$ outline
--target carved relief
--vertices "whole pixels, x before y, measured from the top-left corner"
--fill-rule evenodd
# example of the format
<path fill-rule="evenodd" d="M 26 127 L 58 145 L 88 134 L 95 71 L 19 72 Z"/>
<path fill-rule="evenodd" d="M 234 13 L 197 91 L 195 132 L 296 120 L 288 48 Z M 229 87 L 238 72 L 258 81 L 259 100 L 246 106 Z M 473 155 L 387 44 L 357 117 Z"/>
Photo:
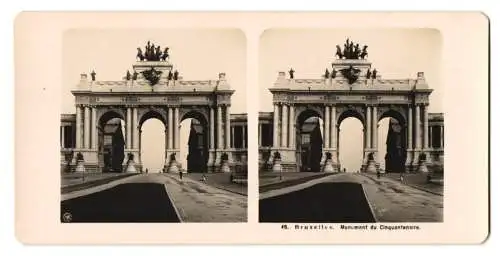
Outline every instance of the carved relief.
<path fill-rule="evenodd" d="M 339 125 L 345 119 L 351 117 L 353 117 L 359 119 L 364 125 L 366 118 L 366 108 L 364 105 L 352 104 L 337 104 L 336 107 L 336 119 L 337 117 L 336 124 Z"/>
<path fill-rule="evenodd" d="M 106 107 L 97 107 L 96 112 L 96 117 L 97 123 L 101 123 L 102 120 L 101 119 L 104 115 L 110 112 L 113 112 L 119 115 L 119 118 L 123 119 L 121 120 L 126 120 L 126 110 L 122 108 L 114 106 L 108 106 Z"/>
<path fill-rule="evenodd" d="M 324 106 L 309 104 L 296 104 L 295 107 L 295 113 L 294 122 L 296 123 L 298 119 L 299 116 L 304 112 L 308 110 L 311 110 L 315 112 L 317 116 L 321 118 L 322 119 L 324 119 Z"/>
<path fill-rule="evenodd" d="M 180 122 L 188 118 L 194 118 L 204 124 L 208 124 L 209 120 L 209 108 L 204 106 L 192 106 L 188 107 L 184 107 L 179 109 L 179 120 Z M 204 120 L 199 120 L 202 119 Z"/>
<path fill-rule="evenodd" d="M 154 116 L 159 117 L 159 118 L 163 123 L 167 123 L 167 113 L 166 108 L 162 108 L 158 106 L 149 106 L 147 107 L 142 107 L 138 108 L 137 113 L 138 117 L 137 117 L 140 122 L 143 122 L 149 119 L 146 115 Z"/>

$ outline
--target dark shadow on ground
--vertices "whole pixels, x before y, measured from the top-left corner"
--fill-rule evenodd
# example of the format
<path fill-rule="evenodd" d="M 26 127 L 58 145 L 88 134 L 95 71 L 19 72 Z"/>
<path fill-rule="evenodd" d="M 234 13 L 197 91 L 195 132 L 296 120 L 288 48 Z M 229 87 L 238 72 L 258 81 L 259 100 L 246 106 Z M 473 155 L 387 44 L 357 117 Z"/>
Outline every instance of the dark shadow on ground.
<path fill-rule="evenodd" d="M 163 184 L 151 183 L 129 183 L 115 186 L 109 189 L 88 195 L 67 200 L 61 202 L 61 222 L 180 222 L 173 206 L 166 192 Z M 71 214 L 71 220 L 68 221 L 68 213 Z"/>
<path fill-rule="evenodd" d="M 259 201 L 259 218 L 260 222 L 276 222 L 309 223 L 358 223 L 375 222 L 375 221 L 366 198 L 363 191 L 362 185 L 357 183 L 321 183 L 302 190 L 297 191 L 275 197 L 264 199 Z"/>

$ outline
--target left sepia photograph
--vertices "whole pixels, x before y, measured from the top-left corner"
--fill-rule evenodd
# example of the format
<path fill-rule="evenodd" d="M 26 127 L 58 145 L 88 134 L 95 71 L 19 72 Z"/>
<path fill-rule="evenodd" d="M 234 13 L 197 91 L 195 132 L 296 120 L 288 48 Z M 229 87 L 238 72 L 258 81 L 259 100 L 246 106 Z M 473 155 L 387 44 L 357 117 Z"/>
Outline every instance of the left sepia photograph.
<path fill-rule="evenodd" d="M 244 33 L 237 29 L 120 29 L 113 30 L 74 29 L 63 33 L 63 75 L 62 110 L 60 120 L 61 190 L 60 221 L 64 223 L 85 222 L 94 223 L 117 222 L 247 222 L 247 140 L 246 87 L 246 39 Z"/>

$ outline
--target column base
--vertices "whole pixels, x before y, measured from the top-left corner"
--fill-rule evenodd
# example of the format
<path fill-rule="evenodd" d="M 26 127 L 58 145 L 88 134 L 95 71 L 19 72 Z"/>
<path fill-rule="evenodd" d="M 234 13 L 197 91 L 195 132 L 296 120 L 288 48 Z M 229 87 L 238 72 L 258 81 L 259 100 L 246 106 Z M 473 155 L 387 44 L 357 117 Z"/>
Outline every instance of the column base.
<path fill-rule="evenodd" d="M 86 172 L 102 172 L 102 168 L 99 167 L 98 160 L 98 154 L 97 150 L 93 149 L 75 149 L 74 152 L 73 158 L 70 164 L 70 171 L 76 171 L 79 162 L 77 159 L 78 153 L 81 153 L 83 157 L 83 161 L 84 168 Z"/>
<path fill-rule="evenodd" d="M 125 170 L 126 173 L 136 173 L 140 172 L 135 168 L 135 163 L 132 161 L 131 161 L 127 164 L 127 168 Z"/>
<path fill-rule="evenodd" d="M 377 171 L 377 162 L 376 164 L 375 160 L 369 160 L 365 170 L 365 172 L 370 173 L 376 173 Z"/>

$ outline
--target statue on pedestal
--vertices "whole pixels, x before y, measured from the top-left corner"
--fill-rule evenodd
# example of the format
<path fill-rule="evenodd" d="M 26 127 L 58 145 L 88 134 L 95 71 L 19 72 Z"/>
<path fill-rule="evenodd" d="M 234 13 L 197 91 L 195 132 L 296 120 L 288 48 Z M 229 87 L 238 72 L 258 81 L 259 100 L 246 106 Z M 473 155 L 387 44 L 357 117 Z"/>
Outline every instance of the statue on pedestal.
<path fill-rule="evenodd" d="M 292 67 L 289 71 L 290 79 L 294 79 L 294 74 L 295 72 Z"/>
<path fill-rule="evenodd" d="M 178 77 L 179 73 L 176 69 L 173 74 L 173 80 L 178 80 Z"/>
<path fill-rule="evenodd" d="M 332 79 L 336 78 L 336 76 L 337 72 L 334 68 L 331 73 L 331 77 Z"/>
<path fill-rule="evenodd" d="M 170 154 L 169 161 L 169 165 L 168 172 L 174 173 L 179 171 L 179 169 L 177 165 L 176 158 L 176 153 L 174 152 Z"/>
<path fill-rule="evenodd" d="M 78 152 L 76 156 L 77 164 L 75 171 L 76 172 L 85 172 L 84 162 L 84 158 L 82 153 L 80 152 Z"/>
<path fill-rule="evenodd" d="M 377 77 L 377 71 L 375 68 L 372 73 L 372 79 L 376 79 Z"/>
<path fill-rule="evenodd" d="M 127 158 L 128 158 L 127 163 L 127 167 L 126 172 L 129 173 L 135 173 L 138 171 L 135 169 L 134 162 L 134 155 L 132 153 L 128 153 Z"/>
<path fill-rule="evenodd" d="M 91 72 L 91 75 L 92 81 L 95 81 L 96 78 L 96 74 L 94 70 Z"/>
<path fill-rule="evenodd" d="M 168 74 L 168 77 L 167 78 L 169 81 L 172 80 L 173 76 L 173 74 L 171 70 L 170 70 Z"/>
<path fill-rule="evenodd" d="M 324 78 L 327 79 L 330 77 L 330 71 L 329 73 L 328 69 L 325 70 Z"/>
<path fill-rule="evenodd" d="M 366 75 L 366 79 L 370 79 L 371 78 L 371 74 L 372 74 L 370 70 L 371 69 L 368 69 Z"/>
<path fill-rule="evenodd" d="M 332 163 L 332 154 L 330 152 L 326 152 L 325 155 L 325 159 L 324 170 L 322 171 L 327 172 L 332 172 L 334 171 Z"/>
<path fill-rule="evenodd" d="M 281 160 L 281 154 L 277 151 L 276 151 L 273 156 L 273 165 L 272 170 L 275 172 L 280 172 L 282 171 Z"/>
<path fill-rule="evenodd" d="M 134 72 L 132 76 L 132 80 L 137 80 L 138 74 L 134 69 Z"/>
<path fill-rule="evenodd" d="M 128 69 L 126 75 L 126 79 L 128 82 L 131 78 L 131 74 Z"/>
<path fill-rule="evenodd" d="M 230 172 L 229 163 L 228 164 L 229 157 L 227 153 L 223 153 L 221 156 L 221 172 Z"/>

